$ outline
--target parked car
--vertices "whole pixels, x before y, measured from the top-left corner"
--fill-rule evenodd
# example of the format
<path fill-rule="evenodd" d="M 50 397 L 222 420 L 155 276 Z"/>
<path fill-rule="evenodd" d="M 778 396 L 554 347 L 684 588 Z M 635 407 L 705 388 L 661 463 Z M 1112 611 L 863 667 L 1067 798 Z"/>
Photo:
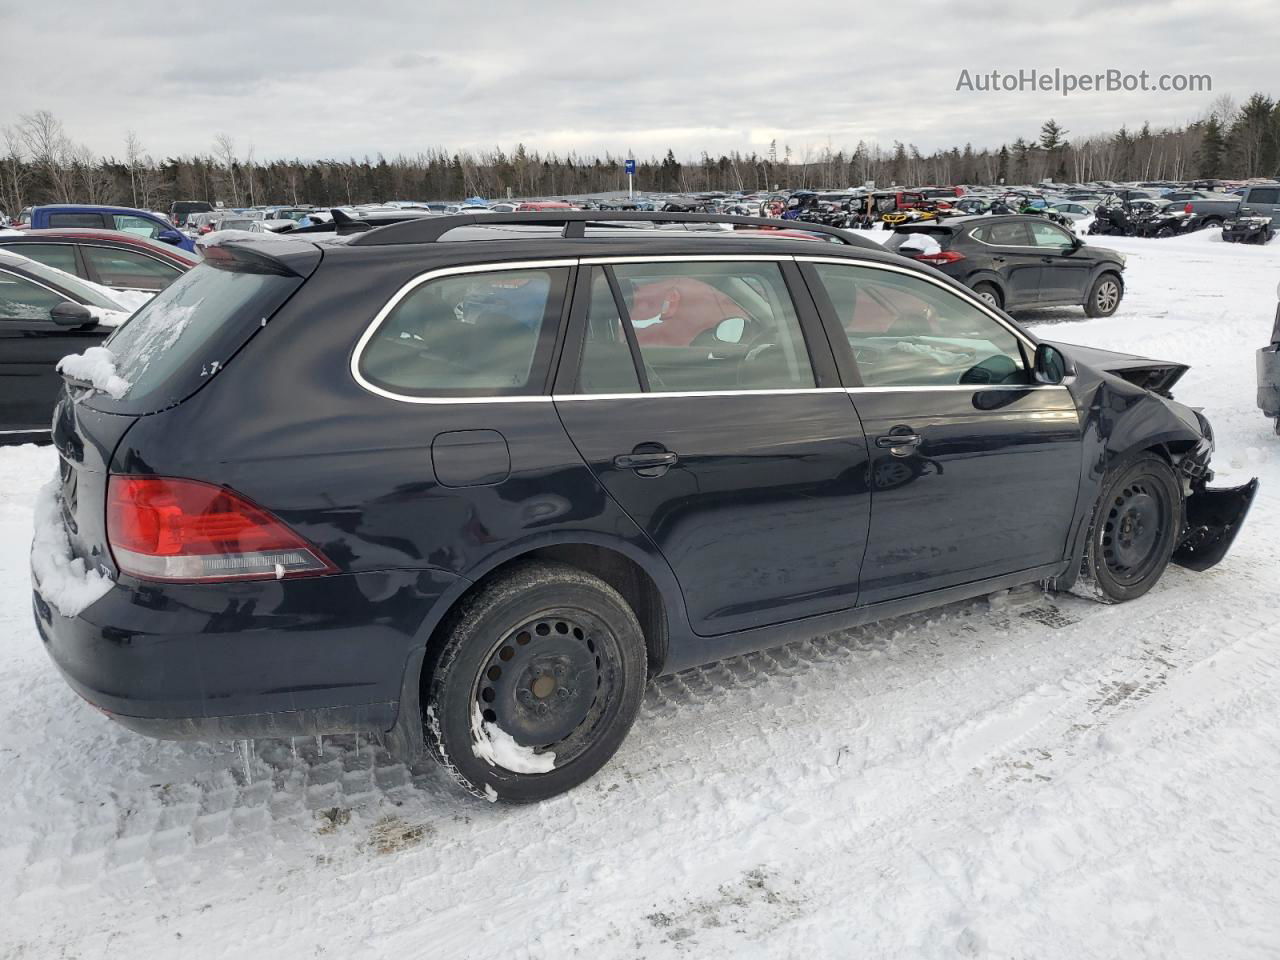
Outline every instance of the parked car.
<path fill-rule="evenodd" d="M 179 228 L 186 226 L 188 218 L 192 213 L 210 212 L 214 210 L 213 205 L 205 201 L 180 200 L 182 201 L 175 201 L 170 205 L 169 218 L 173 226 Z"/>
<path fill-rule="evenodd" d="M 52 204 L 32 208 L 29 224 L 31 230 L 54 228 L 92 228 L 114 230 L 135 234 L 176 246 L 194 253 L 194 243 L 172 224 L 147 211 L 129 208 L 100 205 Z"/>
<path fill-rule="evenodd" d="M 88 281 L 119 290 L 158 292 L 200 261 L 197 254 L 189 254 L 173 246 L 132 234 L 112 230 L 52 228 L 48 230 L 0 233 L 0 249 L 9 250 Z"/>
<path fill-rule="evenodd" d="M 113 327 L 129 316 L 130 309 L 101 288 L 89 285 L 76 277 L 0 247 L 0 442 L 27 442 L 48 437 L 55 402 L 62 382 L 54 366 L 60 358 L 101 344 Z"/>
<path fill-rule="evenodd" d="M 1220 195 L 1201 199 L 1185 200 L 1183 208 L 1186 212 L 1198 217 L 1200 226 L 1207 228 L 1214 228 L 1223 226 L 1225 222 L 1240 215 L 1241 211 L 1241 199 L 1235 196 Z"/>
<path fill-rule="evenodd" d="M 1259 216 L 1269 218 L 1274 225 L 1280 217 L 1280 184 L 1252 185 L 1245 191 L 1241 199 L 1239 210 L 1240 216 Z"/>
<path fill-rule="evenodd" d="M 1083 204 L 1069 201 L 1064 201 L 1051 204 L 1048 209 L 1061 215 L 1072 221 L 1079 221 L 1094 216 L 1093 209 Z"/>
<path fill-rule="evenodd" d="M 274 218 L 272 219 L 254 220 L 247 229 L 251 232 L 266 233 L 286 233 L 298 228 L 298 221 L 290 218 Z"/>
<path fill-rule="evenodd" d="M 1008 309 L 1049 306 L 1081 305 L 1090 317 L 1111 316 L 1119 306 L 1124 292 L 1123 276 L 1125 257 L 1115 251 L 1086 244 L 1066 229 L 1033 215 L 989 215 L 978 217 L 959 217 L 936 223 L 907 224 L 897 228 L 885 247 L 929 265 L 972 289 L 978 297 L 993 306 Z"/>
<path fill-rule="evenodd" d="M 119 723 L 152 736 L 217 739 L 375 730 L 395 755 L 412 761 L 426 748 L 464 788 L 487 800 L 538 801 L 584 782 L 612 756 L 636 717 L 648 676 L 1032 581 L 1128 601 L 1148 591 L 1171 561 L 1201 571 L 1227 552 L 1257 488 L 1209 489 L 1212 432 L 1203 416 L 1168 395 L 1185 366 L 1043 342 L 946 275 L 868 244 L 588 226 L 599 221 L 680 216 L 589 213 L 501 215 L 410 220 L 327 245 L 273 237 L 227 240 L 120 328 L 106 344 L 116 396 L 74 375 L 55 413 L 59 476 L 37 515 L 33 607 L 42 643 L 73 689 Z M 671 309 L 702 317 L 677 336 L 660 333 Z M 654 285 L 686 297 L 696 282 L 698 303 L 661 304 Z"/>

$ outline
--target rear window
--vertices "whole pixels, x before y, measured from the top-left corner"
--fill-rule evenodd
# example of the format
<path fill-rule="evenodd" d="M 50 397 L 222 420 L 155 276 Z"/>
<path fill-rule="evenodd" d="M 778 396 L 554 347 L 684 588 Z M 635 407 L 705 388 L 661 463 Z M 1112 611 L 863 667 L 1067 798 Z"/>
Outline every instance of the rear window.
<path fill-rule="evenodd" d="M 147 303 L 104 343 L 116 359 L 116 373 L 131 385 L 118 401 L 98 393 L 91 402 L 107 411 L 138 414 L 157 411 L 184 399 L 212 377 L 303 281 L 296 276 L 239 266 L 235 270 L 206 263 L 186 272 Z"/>
<path fill-rule="evenodd" d="M 53 228 L 101 228 L 107 225 L 102 215 L 94 213 L 50 213 L 48 217 L 48 227 Z"/>

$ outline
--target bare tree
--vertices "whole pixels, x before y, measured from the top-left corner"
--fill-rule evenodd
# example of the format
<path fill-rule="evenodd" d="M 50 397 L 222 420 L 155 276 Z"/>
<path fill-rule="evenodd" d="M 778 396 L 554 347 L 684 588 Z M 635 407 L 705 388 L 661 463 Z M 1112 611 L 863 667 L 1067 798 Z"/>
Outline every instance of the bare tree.
<path fill-rule="evenodd" d="M 62 123 L 46 110 L 39 110 L 32 114 L 25 114 L 20 117 L 18 129 L 24 145 L 33 162 L 44 174 L 58 199 L 63 203 L 71 201 L 75 178 L 72 155 L 73 147 L 64 130 Z"/>
<path fill-rule="evenodd" d="M 236 160 L 234 139 L 228 134 L 224 132 L 217 135 L 213 145 L 215 158 L 225 169 L 228 177 L 231 196 L 231 206 L 240 207 L 240 199 L 235 172 Z"/>
<path fill-rule="evenodd" d="M 138 195 L 139 191 L 138 176 L 141 159 L 144 149 L 139 139 L 134 131 L 129 130 L 126 135 L 125 143 L 126 155 L 126 162 L 129 169 L 132 201 L 134 207 L 138 207 Z"/>
<path fill-rule="evenodd" d="M 5 155 L 3 161 L 3 179 L 0 185 L 0 207 L 7 207 L 7 212 L 15 216 L 25 207 L 24 198 L 24 190 L 28 177 L 23 139 L 18 129 L 6 125 L 3 129 L 3 136 L 5 143 Z"/>

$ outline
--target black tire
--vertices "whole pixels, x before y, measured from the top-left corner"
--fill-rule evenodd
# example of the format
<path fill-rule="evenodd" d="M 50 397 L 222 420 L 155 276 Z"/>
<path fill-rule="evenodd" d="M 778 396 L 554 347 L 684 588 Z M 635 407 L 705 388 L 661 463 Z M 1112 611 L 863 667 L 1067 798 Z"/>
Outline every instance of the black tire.
<path fill-rule="evenodd" d="M 998 309 L 1003 308 L 1003 298 L 996 286 L 988 282 L 979 282 L 972 287 L 973 291 L 981 300 Z"/>
<path fill-rule="evenodd" d="M 428 662 L 423 702 L 425 743 L 431 753 L 460 785 L 477 797 L 516 803 L 535 802 L 564 792 L 588 780 L 612 757 L 626 736 L 638 712 L 647 678 L 646 647 L 637 616 L 620 594 L 601 579 L 572 566 L 554 562 L 531 562 L 517 566 L 467 599 L 450 618 L 445 640 Z M 499 762 L 513 750 L 523 770 L 512 770 Z"/>
<path fill-rule="evenodd" d="M 1107 272 L 1099 275 L 1092 284 L 1083 305 L 1087 316 L 1092 318 L 1107 317 L 1114 314 L 1123 297 L 1124 288 L 1122 279 L 1115 273 Z"/>
<path fill-rule="evenodd" d="M 1146 452 L 1125 466 L 1107 474 L 1090 528 L 1080 578 L 1086 591 L 1107 602 L 1123 602 L 1142 596 L 1157 583 L 1167 566 L 1177 544 L 1183 512 L 1181 487 L 1173 470 L 1164 458 Z"/>

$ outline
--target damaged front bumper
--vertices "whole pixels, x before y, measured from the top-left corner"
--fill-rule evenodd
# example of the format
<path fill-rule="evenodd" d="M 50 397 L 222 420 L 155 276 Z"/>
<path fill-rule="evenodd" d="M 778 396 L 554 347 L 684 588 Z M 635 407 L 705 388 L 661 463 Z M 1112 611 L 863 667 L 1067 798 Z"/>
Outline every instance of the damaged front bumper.
<path fill-rule="evenodd" d="M 1201 486 L 1186 498 L 1184 537 L 1171 558 L 1174 563 L 1195 571 L 1203 571 L 1219 563 L 1227 553 L 1247 515 L 1258 488 L 1258 480 L 1255 478 L 1240 486 L 1216 489 Z"/>

